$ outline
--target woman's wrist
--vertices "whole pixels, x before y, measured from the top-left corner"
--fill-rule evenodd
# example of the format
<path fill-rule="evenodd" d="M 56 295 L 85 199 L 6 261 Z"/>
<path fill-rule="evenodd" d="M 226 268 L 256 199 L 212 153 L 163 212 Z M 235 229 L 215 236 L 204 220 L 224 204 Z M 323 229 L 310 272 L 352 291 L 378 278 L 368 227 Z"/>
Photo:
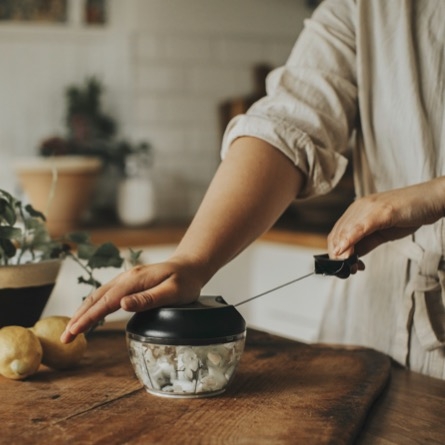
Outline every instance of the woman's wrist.
<path fill-rule="evenodd" d="M 436 190 L 435 196 L 437 197 L 438 204 L 441 211 L 441 213 L 440 217 L 444 217 L 445 215 L 445 176 L 441 176 L 433 180 Z"/>

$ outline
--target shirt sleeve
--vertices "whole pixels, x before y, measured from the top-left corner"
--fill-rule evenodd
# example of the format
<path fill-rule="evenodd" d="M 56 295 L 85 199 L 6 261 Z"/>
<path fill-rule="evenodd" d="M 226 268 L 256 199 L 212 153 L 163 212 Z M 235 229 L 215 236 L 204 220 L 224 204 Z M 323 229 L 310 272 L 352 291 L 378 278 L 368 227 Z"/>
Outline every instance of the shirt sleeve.
<path fill-rule="evenodd" d="M 224 133 L 221 154 L 223 159 L 235 138 L 245 136 L 257 137 L 266 141 L 285 154 L 302 171 L 306 178 L 305 184 L 298 197 L 305 198 L 327 193 L 336 185 L 345 171 L 347 160 L 340 153 L 346 149 L 353 129 L 358 119 L 356 69 L 355 4 L 354 0 L 325 0 L 317 9 L 311 18 L 306 20 L 304 28 L 292 51 L 286 65 L 270 73 L 267 79 L 267 95 L 252 106 L 247 112 L 232 119 Z"/>

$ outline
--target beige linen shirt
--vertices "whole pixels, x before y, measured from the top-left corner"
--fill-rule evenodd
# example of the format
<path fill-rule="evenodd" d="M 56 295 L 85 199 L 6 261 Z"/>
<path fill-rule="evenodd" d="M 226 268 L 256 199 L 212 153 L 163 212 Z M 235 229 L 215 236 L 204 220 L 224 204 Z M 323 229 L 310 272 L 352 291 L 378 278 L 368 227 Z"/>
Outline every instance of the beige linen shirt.
<path fill-rule="evenodd" d="M 246 135 L 264 139 L 288 156 L 308 179 L 298 198 L 305 198 L 329 192 L 345 171 L 346 159 L 340 154 L 348 145 L 352 134 L 356 134 L 353 155 L 355 188 L 358 196 L 413 184 L 445 174 L 445 0 L 325 0 L 308 20 L 285 66 L 275 70 L 268 77 L 266 97 L 253 105 L 248 112 L 235 118 L 230 122 L 223 139 L 222 156 L 226 153 L 235 138 Z M 445 379 L 445 344 L 444 267 L 445 233 L 444 220 L 434 224 L 422 227 L 411 237 L 381 246 L 363 258 L 367 270 L 346 280 L 336 280 L 325 313 L 319 340 L 364 345 L 390 354 L 397 361 L 423 373 Z"/>

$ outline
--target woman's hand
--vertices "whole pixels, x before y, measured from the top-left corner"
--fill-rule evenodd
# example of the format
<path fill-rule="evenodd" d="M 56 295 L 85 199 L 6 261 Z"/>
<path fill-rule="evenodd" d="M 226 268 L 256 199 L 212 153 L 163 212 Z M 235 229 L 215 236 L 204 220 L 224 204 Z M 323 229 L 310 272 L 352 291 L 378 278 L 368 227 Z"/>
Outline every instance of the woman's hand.
<path fill-rule="evenodd" d="M 165 305 L 191 303 L 199 297 L 204 281 L 199 275 L 199 268 L 195 268 L 184 262 L 172 260 L 164 263 L 150 265 L 138 266 L 119 275 L 111 281 L 95 290 L 83 303 L 71 319 L 61 338 L 61 342 L 68 343 L 79 334 L 88 330 L 107 315 L 121 308 L 127 311 L 138 312 Z"/>
<path fill-rule="evenodd" d="M 415 232 L 420 226 L 433 223 L 445 215 L 445 177 L 440 177 L 428 182 L 390 191 L 370 195 L 356 200 L 346 211 L 337 222 L 328 236 L 328 251 L 331 258 L 345 258 L 355 253 L 360 256 L 364 255 L 378 246 L 386 242 L 402 238 Z"/>

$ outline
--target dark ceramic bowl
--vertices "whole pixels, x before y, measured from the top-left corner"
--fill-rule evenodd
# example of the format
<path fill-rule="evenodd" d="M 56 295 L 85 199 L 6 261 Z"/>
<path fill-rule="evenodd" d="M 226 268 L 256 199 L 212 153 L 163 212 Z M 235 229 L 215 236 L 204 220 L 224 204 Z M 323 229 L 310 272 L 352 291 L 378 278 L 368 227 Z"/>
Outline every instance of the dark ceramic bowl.
<path fill-rule="evenodd" d="M 126 332 L 128 348 L 131 362 L 138 378 L 148 392 L 157 395 L 176 397 L 196 397 L 213 396 L 224 392 L 234 376 L 244 348 L 246 332 L 246 322 L 234 306 L 228 304 L 220 297 L 203 296 L 196 302 L 189 305 L 165 307 L 135 314 L 128 322 Z"/>

